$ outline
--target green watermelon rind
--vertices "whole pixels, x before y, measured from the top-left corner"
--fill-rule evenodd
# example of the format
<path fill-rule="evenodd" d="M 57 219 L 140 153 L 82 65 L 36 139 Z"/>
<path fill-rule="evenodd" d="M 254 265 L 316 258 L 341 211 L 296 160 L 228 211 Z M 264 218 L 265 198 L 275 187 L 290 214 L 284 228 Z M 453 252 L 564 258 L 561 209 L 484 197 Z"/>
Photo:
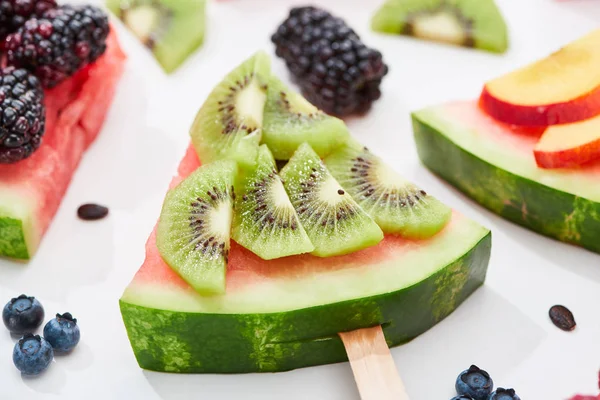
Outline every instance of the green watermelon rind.
<path fill-rule="evenodd" d="M 431 328 L 450 314 L 484 282 L 491 251 L 491 233 L 487 230 L 473 247 L 461 256 L 419 282 L 395 291 L 356 299 L 282 312 L 266 313 L 236 313 L 226 314 L 172 311 L 137 305 L 123 297 L 120 301 L 121 313 L 139 366 L 149 370 L 180 373 L 231 373 L 276 372 L 318 365 L 347 361 L 346 353 L 337 333 L 378 325 L 382 325 L 389 346 L 396 346 L 407 342 Z"/>
<path fill-rule="evenodd" d="M 26 243 L 27 243 L 24 232 L 23 221 L 19 219 L 11 218 L 7 216 L 2 216 L 0 219 L 0 255 L 1 255 L 11 258 L 24 260 L 29 259 L 30 253 Z"/>
<path fill-rule="evenodd" d="M 481 158 L 483 154 L 479 156 L 463 148 L 444 133 L 444 123 L 431 118 L 431 113 L 424 111 L 412 113 L 414 136 L 419 156 L 426 167 L 475 201 L 504 218 L 531 230 L 561 241 L 577 245 L 600 254 L 600 203 L 595 201 L 548 186 L 506 170 Z"/>

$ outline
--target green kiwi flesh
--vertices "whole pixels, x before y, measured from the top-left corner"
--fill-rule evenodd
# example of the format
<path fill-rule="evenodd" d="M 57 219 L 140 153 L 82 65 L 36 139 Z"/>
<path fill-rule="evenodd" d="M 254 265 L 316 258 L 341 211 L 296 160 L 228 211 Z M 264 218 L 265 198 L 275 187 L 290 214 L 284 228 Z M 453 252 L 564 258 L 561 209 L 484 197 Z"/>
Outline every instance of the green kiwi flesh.
<path fill-rule="evenodd" d="M 225 292 L 225 277 L 230 245 L 230 234 L 233 211 L 234 187 L 237 171 L 235 161 L 223 160 L 200 167 L 178 185 L 169 191 L 165 199 L 156 232 L 156 241 L 159 252 L 166 263 L 198 292 L 203 295 L 221 294 Z"/>
<path fill-rule="evenodd" d="M 243 168 L 250 168 L 254 166 L 258 152 L 258 148 L 261 137 L 264 106 L 266 99 L 267 84 L 270 73 L 270 58 L 265 52 L 258 52 L 229 73 L 212 91 L 197 114 L 190 132 L 192 142 L 201 161 L 207 163 L 224 158 L 234 159 Z"/>
<path fill-rule="evenodd" d="M 423 239 L 431 237 L 440 231 L 449 221 L 452 213 L 451 209 L 413 184 L 404 179 L 382 160 L 357 142 L 351 141 L 345 146 L 333 153 L 324 160 L 325 164 L 331 173 L 341 185 L 376 222 L 385 233 L 397 234 L 410 239 Z"/>
<path fill-rule="evenodd" d="M 314 149 L 319 156 L 323 157 L 344 143 L 349 137 L 348 129 L 342 120 L 328 115 L 319 110 L 298 93 L 290 89 L 277 78 L 272 76 L 268 84 L 267 100 L 265 106 L 262 142 L 268 146 L 277 160 L 286 160 L 291 157 L 300 144 L 306 142 Z"/>
<path fill-rule="evenodd" d="M 383 233 L 378 226 L 352 198 L 350 194 L 345 192 L 340 185 L 329 172 L 318 155 L 308 144 L 304 143 L 296 151 L 281 172 L 285 188 L 304 228 L 315 248 L 311 254 L 322 257 L 326 257 L 347 254 L 375 245 L 383 239 Z"/>
<path fill-rule="evenodd" d="M 374 31 L 385 33 L 409 35 L 429 40 L 476 48 L 501 53 L 505 52 L 508 47 L 508 36 L 506 24 L 494 0 L 387 0 L 374 16 L 371 24 Z"/>
<path fill-rule="evenodd" d="M 232 234 L 232 238 L 241 245 L 265 260 L 312 252 L 314 248 L 299 220 L 298 216 L 286 192 L 281 179 L 276 169 L 274 158 L 266 145 L 261 145 L 259 151 L 256 167 L 246 175 L 236 187 L 236 198 Z"/>
<path fill-rule="evenodd" d="M 150 49 L 161 66 L 168 73 L 175 71 L 193 52 L 203 44 L 205 35 L 205 16 L 206 0 L 107 0 L 106 3 L 108 8 L 123 21 L 126 26 Z"/>

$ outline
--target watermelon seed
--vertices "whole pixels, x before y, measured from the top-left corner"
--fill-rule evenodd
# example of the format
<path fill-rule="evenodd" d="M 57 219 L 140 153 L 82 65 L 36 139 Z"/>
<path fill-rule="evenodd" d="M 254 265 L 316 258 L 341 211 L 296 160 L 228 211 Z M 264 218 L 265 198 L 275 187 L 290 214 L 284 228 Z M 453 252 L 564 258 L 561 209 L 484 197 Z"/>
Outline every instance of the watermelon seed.
<path fill-rule="evenodd" d="M 576 325 L 574 317 L 571 311 L 567 308 L 561 305 L 556 305 L 551 307 L 549 311 L 549 316 L 554 325 L 560 329 L 564 331 L 571 331 L 575 329 Z"/>
<path fill-rule="evenodd" d="M 78 217 L 83 220 L 98 220 L 103 218 L 107 216 L 109 212 L 109 208 L 96 204 L 91 203 L 85 204 L 80 206 L 77 211 Z"/>

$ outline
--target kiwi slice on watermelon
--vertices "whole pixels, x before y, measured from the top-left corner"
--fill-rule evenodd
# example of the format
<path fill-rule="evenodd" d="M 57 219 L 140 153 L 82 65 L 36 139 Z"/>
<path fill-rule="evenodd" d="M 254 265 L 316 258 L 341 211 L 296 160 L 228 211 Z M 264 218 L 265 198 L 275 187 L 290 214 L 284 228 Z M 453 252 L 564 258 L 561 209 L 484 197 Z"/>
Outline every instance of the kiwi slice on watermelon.
<path fill-rule="evenodd" d="M 349 137 L 348 129 L 342 120 L 328 115 L 315 107 L 300 94 L 290 89 L 277 78 L 272 75 L 268 85 L 267 101 L 265 106 L 262 142 L 268 146 L 277 160 L 286 160 L 290 158 L 298 147 L 304 142 L 308 143 L 319 156 L 324 157 L 336 148 L 342 145 Z"/>
<path fill-rule="evenodd" d="M 297 150 L 283 169 L 281 173 L 285 188 L 299 216 L 301 222 L 315 248 L 312 254 L 317 256 L 324 257 L 346 254 L 377 244 L 383 239 L 383 233 L 378 226 L 340 185 L 329 172 L 318 155 L 308 144 L 304 143 Z"/>
<path fill-rule="evenodd" d="M 167 194 L 157 227 L 156 238 L 157 247 L 164 261 L 192 287 L 201 294 L 207 295 L 224 293 L 226 268 L 230 246 L 230 234 L 233 211 L 234 184 L 237 173 L 237 167 L 234 161 L 222 160 L 200 167 Z"/>
<path fill-rule="evenodd" d="M 274 158 L 265 144 L 260 147 L 256 166 L 236 187 L 236 196 L 232 238 L 238 243 L 265 260 L 279 258 L 313 251 L 314 247 L 310 241 L 286 192 L 281 179 L 277 172 Z"/>
<path fill-rule="evenodd" d="M 203 163 L 209 163 L 217 159 L 228 158 L 234 159 L 244 168 L 252 167 L 255 163 L 261 138 L 264 106 L 266 101 L 267 83 L 270 76 L 270 59 L 268 55 L 261 51 L 252 56 L 232 71 L 214 88 L 197 114 L 190 132 L 192 142 L 199 156 Z"/>
<path fill-rule="evenodd" d="M 192 53 L 203 44 L 205 33 L 205 12 L 206 0 L 106 0 L 107 7 L 124 22 L 127 27 L 135 34 L 142 43 L 150 49 L 166 73 L 170 73 L 177 69 L 186 59 Z"/>
<path fill-rule="evenodd" d="M 450 220 L 452 213 L 451 209 L 435 198 L 402 177 L 382 160 L 356 141 L 350 140 L 347 145 L 342 147 L 327 157 L 324 161 L 328 169 L 341 185 L 355 200 L 376 222 L 384 232 L 398 234 L 411 239 L 422 239 L 430 237 L 439 232 Z"/>

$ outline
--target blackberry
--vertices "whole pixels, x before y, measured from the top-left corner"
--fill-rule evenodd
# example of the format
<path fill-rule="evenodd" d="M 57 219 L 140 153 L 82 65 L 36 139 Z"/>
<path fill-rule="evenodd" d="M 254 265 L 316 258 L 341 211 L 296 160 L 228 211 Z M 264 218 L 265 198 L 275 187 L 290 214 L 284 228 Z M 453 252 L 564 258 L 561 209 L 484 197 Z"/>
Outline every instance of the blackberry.
<path fill-rule="evenodd" d="M 276 54 L 284 59 L 290 71 L 301 88 L 304 95 L 311 103 L 328 113 L 340 116 L 366 112 L 381 95 L 380 86 L 382 79 L 388 72 L 388 67 L 383 61 L 381 52 L 371 49 L 361 42 L 360 37 L 341 19 L 333 16 L 324 10 L 313 7 L 298 7 L 291 10 L 288 17 L 279 27 L 271 39 L 276 46 Z"/>
<path fill-rule="evenodd" d="M 17 69 L 13 67 L 6 67 L 0 70 L 0 164 L 15 163 L 30 156 L 39 146 L 45 130 L 45 108 L 43 104 L 44 93 L 38 79 L 28 71 L 24 69 Z"/>
<path fill-rule="evenodd" d="M 47 88 L 52 88 L 75 73 L 81 68 L 94 61 L 106 51 L 106 41 L 109 31 L 108 17 L 103 11 L 96 7 L 90 6 L 74 6 L 66 5 L 45 12 L 42 18 L 31 18 L 15 33 L 8 36 L 5 43 L 8 64 L 29 69 L 39 77 L 43 86 Z"/>
<path fill-rule="evenodd" d="M 0 40 L 3 40 L 7 35 L 16 31 L 31 17 L 41 17 L 47 10 L 58 7 L 55 0 L 0 0 Z"/>

